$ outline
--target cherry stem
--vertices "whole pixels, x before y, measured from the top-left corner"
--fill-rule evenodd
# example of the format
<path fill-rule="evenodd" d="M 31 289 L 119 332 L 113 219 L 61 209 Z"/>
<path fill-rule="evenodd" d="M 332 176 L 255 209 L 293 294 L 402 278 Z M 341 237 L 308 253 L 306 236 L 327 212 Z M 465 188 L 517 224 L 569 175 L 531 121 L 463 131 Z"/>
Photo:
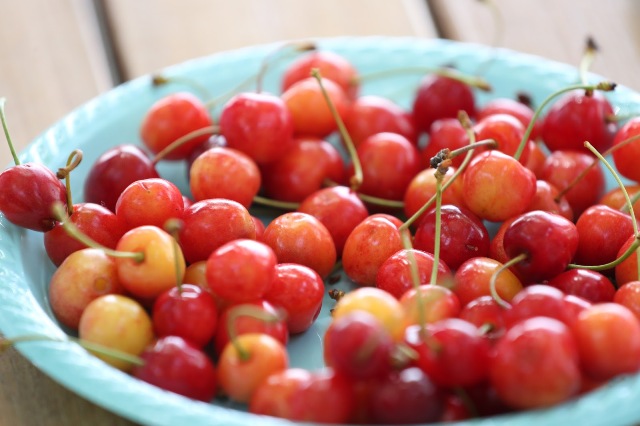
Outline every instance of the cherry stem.
<path fill-rule="evenodd" d="M 403 342 L 399 342 L 394 345 L 391 355 L 391 362 L 393 367 L 397 369 L 401 369 L 407 366 L 411 361 L 415 361 L 419 359 L 419 355 L 418 352 Z"/>
<path fill-rule="evenodd" d="M 596 43 L 592 37 L 588 37 L 586 43 L 586 47 L 583 55 L 580 62 L 579 69 L 580 76 L 582 84 L 588 84 L 588 77 L 587 73 L 595 59 L 598 49 Z"/>
<path fill-rule="evenodd" d="M 139 366 L 144 365 L 144 360 L 137 356 L 118 350 L 96 343 L 69 336 L 66 336 L 66 339 L 56 338 L 40 335 L 25 335 L 9 339 L 7 338 L 0 338 L 0 353 L 10 347 L 23 342 L 30 342 L 45 341 L 66 343 L 71 342 L 75 342 L 76 343 L 86 350 L 111 357 Z"/>
<path fill-rule="evenodd" d="M 214 135 L 220 133 L 220 127 L 216 125 L 213 125 L 194 130 L 180 137 L 171 143 L 159 152 L 152 160 L 152 164 L 155 165 L 176 149 L 185 144 L 196 138 L 207 135 Z"/>
<path fill-rule="evenodd" d="M 9 148 L 14 161 L 14 165 L 20 165 L 21 163 L 16 152 L 9 133 L 7 123 L 6 124 L 5 108 L 6 98 L 0 96 L 0 119 Z"/>
<path fill-rule="evenodd" d="M 66 198 L 67 206 L 67 214 L 70 216 L 73 212 L 73 203 L 72 198 L 70 176 L 70 172 L 76 168 L 81 162 L 83 157 L 83 153 L 80 149 L 75 149 L 69 156 L 67 160 L 66 166 L 58 169 L 56 176 L 60 179 L 65 179 Z"/>
<path fill-rule="evenodd" d="M 342 138 L 346 147 L 353 165 L 354 170 L 354 174 L 351 178 L 350 182 L 350 186 L 353 191 L 357 191 L 362 184 L 363 180 L 363 173 L 361 164 L 354 144 L 342 119 L 338 113 L 323 84 L 320 72 L 317 68 L 311 69 L 311 75 L 317 80 L 324 98 L 335 120 Z"/>
<path fill-rule="evenodd" d="M 182 292 L 182 278 L 184 275 L 184 271 L 181 270 L 181 265 L 178 259 L 180 255 L 179 250 L 179 243 L 178 243 L 180 231 L 184 228 L 184 223 L 182 220 L 175 218 L 171 218 L 166 221 L 164 225 L 164 230 L 168 233 L 173 237 L 173 241 L 172 248 L 174 260 L 174 267 L 178 292 L 180 295 Z"/>
<path fill-rule="evenodd" d="M 227 319 L 227 330 L 229 338 L 237 352 L 238 356 L 241 361 L 248 361 L 252 355 L 238 341 L 238 336 L 235 324 L 237 318 L 243 316 L 251 317 L 267 323 L 274 323 L 281 320 L 280 316 L 268 312 L 257 306 L 246 304 L 234 306 L 229 312 L 229 315 Z"/>
<path fill-rule="evenodd" d="M 433 253 L 434 257 L 430 280 L 431 285 L 435 285 L 437 280 L 438 268 L 440 260 L 441 242 L 441 218 L 442 196 L 442 181 L 447 170 L 447 166 L 443 167 L 439 166 L 435 173 L 436 180 L 435 221 L 434 250 Z"/>
<path fill-rule="evenodd" d="M 144 262 L 145 256 L 144 252 L 127 252 L 114 250 L 100 244 L 82 232 L 70 221 L 65 209 L 61 202 L 54 202 L 52 208 L 52 214 L 55 219 L 60 222 L 67 234 L 81 243 L 89 247 L 99 249 L 109 256 L 119 258 L 129 258 L 138 263 Z"/>
<path fill-rule="evenodd" d="M 183 84 L 189 86 L 197 92 L 199 92 L 203 99 L 210 99 L 211 95 L 206 87 L 194 80 L 185 77 L 177 76 L 167 77 L 159 74 L 152 76 L 152 85 L 156 87 L 162 86 L 171 83 Z"/>
<path fill-rule="evenodd" d="M 398 200 L 394 200 L 386 199 L 369 195 L 354 191 L 356 195 L 363 201 L 370 204 L 397 209 L 404 209 L 404 202 Z M 323 182 L 324 185 L 329 187 L 340 186 L 340 184 L 331 180 L 332 179 L 326 178 Z"/>
<path fill-rule="evenodd" d="M 590 90 L 612 91 L 616 88 L 616 83 L 604 81 L 595 85 L 577 84 L 568 86 L 549 95 L 536 109 L 525 131 L 522 139 L 514 156 L 515 160 L 519 160 L 528 142 L 535 123 L 545 107 L 556 97 L 564 93 L 579 89 Z"/>
<path fill-rule="evenodd" d="M 473 153 L 473 149 L 467 152 L 465 157 L 459 167 L 447 182 L 443 183 L 441 190 L 444 192 L 464 171 L 471 160 Z M 436 196 L 435 193 L 423 206 L 399 227 L 400 230 L 407 229 L 420 218 L 425 211 L 435 202 Z M 466 112 L 460 111 L 458 118 L 465 129 L 469 140 L 469 146 L 476 148 L 475 147 L 475 134 L 472 128 L 472 124 Z"/>
<path fill-rule="evenodd" d="M 211 99 L 205 103 L 206 109 L 211 110 L 230 98 L 235 94 L 244 90 L 257 78 L 256 75 L 251 75 L 228 91 L 216 97 Z"/>
<path fill-rule="evenodd" d="M 640 191 L 638 191 L 632 196 L 630 196 L 630 200 L 632 205 L 634 205 L 639 199 L 640 201 Z M 620 211 L 627 213 L 630 213 L 627 204 L 624 204 L 620 209 Z"/>
<path fill-rule="evenodd" d="M 566 267 L 569 269 L 585 269 L 598 271 L 607 270 L 616 267 L 634 253 L 640 246 L 640 234 L 636 233 L 634 242 L 630 245 L 628 249 L 619 257 L 613 261 L 606 264 L 598 265 L 584 265 L 570 264 Z M 640 249 L 635 253 L 640 255 Z"/>
<path fill-rule="evenodd" d="M 260 196 L 256 195 L 253 199 L 253 202 L 260 205 L 277 208 L 279 209 L 295 211 L 299 207 L 300 203 L 275 200 Z"/>
<path fill-rule="evenodd" d="M 498 142 L 494 139 L 485 139 L 463 147 L 458 148 L 452 151 L 446 148 L 442 150 L 435 156 L 431 158 L 430 162 L 431 168 L 438 168 L 442 161 L 448 159 L 452 159 L 462 154 L 479 147 L 488 147 L 494 149 L 498 147 Z"/>
<path fill-rule="evenodd" d="M 488 92 L 492 90 L 491 85 L 485 80 L 479 77 L 466 75 L 454 69 L 446 67 L 436 67 L 438 68 L 428 67 L 414 66 L 412 67 L 406 67 L 377 71 L 364 75 L 360 75 L 354 78 L 354 83 L 359 84 L 364 81 L 373 79 L 384 78 L 402 73 L 411 74 L 432 74 L 453 79 L 472 87 Z"/>
<path fill-rule="evenodd" d="M 270 64 L 275 61 L 274 57 L 285 49 L 292 47 L 294 53 L 311 51 L 316 49 L 315 43 L 308 41 L 295 41 L 293 42 L 289 42 L 284 44 L 273 51 L 266 55 L 262 62 L 256 78 L 256 93 L 261 93 L 262 89 L 264 77 Z"/>
<path fill-rule="evenodd" d="M 521 253 L 508 261 L 499 267 L 492 275 L 489 283 L 490 293 L 492 297 L 496 302 L 499 306 L 505 309 L 508 309 L 512 306 L 500 296 L 497 291 L 496 286 L 497 277 L 505 270 L 518 263 L 522 261 L 527 259 L 527 254 Z"/>
<path fill-rule="evenodd" d="M 591 169 L 597 165 L 599 160 L 598 158 L 594 158 L 592 162 L 579 173 L 565 188 L 561 190 L 555 198 L 555 202 L 559 202 L 564 195 L 580 181 L 584 178 Z M 640 139 L 640 134 L 630 137 L 615 145 L 610 148 L 602 153 L 602 157 L 606 157 L 620 148 L 629 144 L 634 141 Z"/>

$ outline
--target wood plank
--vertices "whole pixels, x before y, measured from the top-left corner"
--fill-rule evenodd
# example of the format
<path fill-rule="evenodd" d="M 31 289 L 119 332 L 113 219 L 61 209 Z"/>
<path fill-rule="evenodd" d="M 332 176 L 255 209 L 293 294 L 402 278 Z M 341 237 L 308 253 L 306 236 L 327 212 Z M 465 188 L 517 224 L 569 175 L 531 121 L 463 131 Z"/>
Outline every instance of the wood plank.
<path fill-rule="evenodd" d="M 640 28 L 637 24 L 640 18 L 640 2 L 633 0 L 583 0 L 579 1 L 569 0 L 489 0 L 482 2 L 475 0 L 429 0 L 434 19 L 438 22 L 442 37 L 463 41 L 492 44 L 496 31 L 495 15 L 487 4 L 492 1 L 497 7 L 503 23 L 499 46 L 537 55 L 567 63 L 579 65 L 587 36 L 593 37 L 600 48 L 591 70 L 624 85 L 640 91 Z"/>
<path fill-rule="evenodd" d="M 180 7 L 176 7 L 175 0 L 109 0 L 104 3 L 111 25 L 123 75 L 127 79 L 158 70 L 166 66 L 218 51 L 251 45 L 285 40 L 344 35 L 380 35 L 434 37 L 436 32 L 424 0 L 404 0 L 400 1 L 376 0 L 320 0 L 236 0 L 232 1 L 188 0 L 180 1 Z"/>
<path fill-rule="evenodd" d="M 36 136 L 72 109 L 112 86 L 112 81 L 93 14 L 91 0 L 24 0 L 24 1 L 2 1 L 2 24 L 0 28 L 0 74 L 0 96 L 7 98 L 6 107 L 7 118 L 12 138 L 19 151 Z M 0 164 L 5 165 L 12 161 L 3 139 L 3 146 L 0 150 Z"/>

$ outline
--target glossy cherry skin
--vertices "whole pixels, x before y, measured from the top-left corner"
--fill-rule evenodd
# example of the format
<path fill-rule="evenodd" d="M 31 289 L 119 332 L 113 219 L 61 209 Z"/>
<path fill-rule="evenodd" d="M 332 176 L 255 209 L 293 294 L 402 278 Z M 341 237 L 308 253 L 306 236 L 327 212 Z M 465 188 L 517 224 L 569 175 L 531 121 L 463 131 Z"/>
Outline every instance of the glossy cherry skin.
<path fill-rule="evenodd" d="M 217 327 L 218 309 L 214 297 L 208 292 L 193 284 L 182 284 L 178 287 L 174 287 L 159 295 L 154 302 L 152 310 L 152 319 L 156 336 L 160 337 L 171 336 L 178 336 L 188 341 L 195 346 L 201 348 L 211 341 Z"/>
<path fill-rule="evenodd" d="M 570 310 L 566 309 L 565 294 L 557 288 L 544 284 L 534 284 L 526 287 L 512 298 L 510 303 L 510 307 L 504 311 L 505 324 L 510 328 L 522 321 L 532 317 L 542 316 L 556 319 L 570 325 L 573 319 Z"/>
<path fill-rule="evenodd" d="M 492 277 L 503 264 L 496 260 L 489 257 L 476 256 L 469 259 L 462 263 L 457 269 L 454 276 L 454 283 L 452 289 L 459 299 L 463 306 L 482 296 L 491 296 L 490 281 Z M 504 300 L 508 302 L 512 300 L 523 288 L 522 284 L 515 274 L 508 269 L 501 272 L 495 279 L 495 289 L 498 295 Z"/>
<path fill-rule="evenodd" d="M 640 174 L 637 165 L 637 159 L 640 158 L 640 140 L 634 140 L 615 150 L 612 155 L 617 171 L 623 176 L 636 182 L 640 182 Z M 634 117 L 625 123 L 617 132 L 613 140 L 613 146 L 619 145 L 626 140 L 632 137 L 637 137 L 640 133 L 640 118 Z"/>
<path fill-rule="evenodd" d="M 420 83 L 413 101 L 412 110 L 413 118 L 417 129 L 421 132 L 428 132 L 432 123 L 441 118 L 457 118 L 459 110 L 464 110 L 469 116 L 473 118 L 476 110 L 474 94 L 470 86 L 457 80 L 447 77 L 435 75 L 427 75 Z"/>
<path fill-rule="evenodd" d="M 496 343 L 490 366 L 490 381 L 501 399 L 508 405 L 517 409 L 528 409 L 546 407 L 565 401 L 577 394 L 580 388 L 581 379 L 580 362 L 577 346 L 569 328 L 563 323 L 552 318 L 536 317 L 525 320 L 512 328 Z"/>
<path fill-rule="evenodd" d="M 637 249 L 635 254 L 633 253 L 623 261 L 615 267 L 614 272 L 617 285 L 621 286 L 628 282 L 639 280 L 638 271 L 638 262 Z M 636 239 L 634 235 L 631 235 L 622 245 L 616 257 L 617 258 L 621 257 L 626 252 Z"/>
<path fill-rule="evenodd" d="M 152 178 L 139 180 L 128 186 L 120 195 L 116 204 L 115 213 L 129 229 L 144 225 L 153 225 L 163 228 L 167 220 L 174 218 L 180 220 L 184 211 L 184 201 L 182 193 L 176 185 L 166 179 Z"/>
<path fill-rule="evenodd" d="M 427 143 L 421 152 L 421 160 L 423 168 L 430 168 L 430 159 L 444 149 L 454 150 L 469 145 L 469 138 L 467 132 L 462 126 L 460 122 L 457 118 L 442 118 L 433 122 L 429 129 L 428 135 L 429 135 Z M 452 158 L 452 166 L 458 168 L 464 159 L 464 155 L 460 155 Z"/>
<path fill-rule="evenodd" d="M 194 203 L 184 211 L 182 228 L 180 231 L 178 240 L 182 248 L 187 262 L 192 263 L 207 259 L 212 252 L 222 245 L 233 240 L 241 238 L 256 239 L 256 229 L 254 220 L 246 208 L 239 203 L 231 200 L 217 198 L 215 199 L 207 199 Z"/>
<path fill-rule="evenodd" d="M 84 234 L 103 246 L 114 249 L 120 239 L 128 229 L 118 216 L 103 206 L 92 203 L 79 203 L 74 205 L 73 212 L 69 217 L 69 221 L 73 224 Z M 50 260 L 57 266 L 61 264 L 67 256 L 74 252 L 87 247 L 87 246 L 68 234 L 61 223 L 57 222 L 54 228 L 44 234 L 44 246 Z"/>
<path fill-rule="evenodd" d="M 335 245 L 337 256 L 340 259 L 347 238 L 349 235 L 358 224 L 368 217 L 369 213 L 367 208 L 355 192 L 345 186 L 336 186 L 334 187 L 322 188 L 306 197 L 300 204 L 297 211 L 309 214 L 318 219 L 327 229 L 331 235 Z"/>
<path fill-rule="evenodd" d="M 533 173 L 512 157 L 497 150 L 481 152 L 470 162 L 463 176 L 463 195 L 467 207 L 475 214 L 482 219 L 499 222 L 524 212 L 536 193 L 536 179 Z"/>
<path fill-rule="evenodd" d="M 559 289 L 566 294 L 571 294 L 582 298 L 592 303 L 601 303 L 613 301 L 616 290 L 612 282 L 605 276 L 599 272 L 585 269 L 571 269 L 557 275 L 548 281 L 548 284 Z"/>
<path fill-rule="evenodd" d="M 537 179 L 536 184 L 536 192 L 531 202 L 527 207 L 527 211 L 541 210 L 561 215 L 569 220 L 573 221 L 574 219 L 573 211 L 570 205 L 564 196 L 561 196 L 558 200 L 559 192 L 556 186 L 544 180 Z"/>
<path fill-rule="evenodd" d="M 427 201 L 431 200 L 435 196 L 437 188 L 437 181 L 434 168 L 426 168 L 415 175 L 408 185 L 404 195 L 404 212 L 407 217 L 411 217 L 421 209 Z M 451 180 L 456 171 L 456 167 L 449 167 L 446 172 L 441 185 L 449 185 L 442 193 L 442 205 L 452 205 L 462 207 L 466 206 L 462 193 L 463 180 L 459 176 L 451 182 Z M 413 223 L 419 224 L 421 220 L 420 218 Z M 433 201 L 431 207 L 435 207 L 435 197 Z M 420 217 L 424 217 L 428 210 Z"/>
<path fill-rule="evenodd" d="M 402 200 L 407 186 L 421 168 L 418 150 L 408 139 L 398 134 L 387 132 L 372 135 L 362 142 L 356 151 L 361 163 L 363 172 L 363 182 L 359 189 L 362 193 L 385 199 Z"/>
<path fill-rule="evenodd" d="M 460 301 L 456 295 L 447 287 L 440 285 L 425 284 L 416 288 L 412 288 L 405 292 L 399 300 L 403 308 L 407 325 L 434 323 L 443 319 L 456 317 L 459 315 L 461 307 Z"/>
<path fill-rule="evenodd" d="M 511 156 L 516 153 L 524 136 L 525 128 L 519 120 L 511 115 L 507 114 L 493 114 L 477 121 L 473 128 L 476 135 L 476 140 L 493 139 L 497 144 L 497 149 Z M 519 160 L 524 166 L 528 162 L 529 150 L 527 145 L 520 156 Z"/>
<path fill-rule="evenodd" d="M 52 205 L 57 202 L 66 206 L 66 190 L 64 185 L 51 170 L 38 163 L 25 163 L 7 168 L 0 175 L 0 185 L 3 189 L 0 193 L 0 210 L 7 220 L 18 226 L 35 231 L 46 232 L 54 227 L 55 221 L 51 209 Z"/>
<path fill-rule="evenodd" d="M 293 146 L 279 159 L 263 166 L 261 170 L 264 192 L 267 197 L 283 201 L 299 202 L 324 186 L 327 179 L 337 183 L 344 182 L 346 171 L 341 154 L 332 144 L 322 139 L 314 138 L 296 138 Z"/>
<path fill-rule="evenodd" d="M 600 204 L 604 204 L 614 209 L 626 209 L 626 200 L 620 188 L 613 188 L 602 196 L 598 203 Z M 640 191 L 640 185 L 625 185 L 625 188 L 629 196 L 632 198 Z M 640 220 L 640 198 L 633 203 L 634 214 L 637 220 Z"/>
<path fill-rule="evenodd" d="M 288 329 L 291 334 L 296 334 L 304 332 L 311 326 L 318 316 L 322 307 L 323 298 L 325 291 L 325 287 L 321 277 L 312 269 L 302 265 L 291 263 L 280 263 L 275 266 L 275 274 L 270 289 L 264 296 L 265 300 L 280 308 L 286 313 L 285 317 Z"/>
<path fill-rule="evenodd" d="M 452 205 L 441 205 L 440 257 L 449 268 L 456 270 L 464 262 L 473 257 L 488 256 L 489 252 L 490 239 L 488 231 L 482 221 L 468 209 Z M 414 247 L 427 252 L 434 253 L 435 243 L 435 225 L 436 213 L 434 209 L 423 215 L 414 236 Z"/>
<path fill-rule="evenodd" d="M 529 282 L 538 282 L 551 278 L 564 270 L 574 257 L 577 249 L 579 236 L 575 224 L 561 216 L 539 210 L 523 214 L 512 222 L 504 234 L 503 241 L 505 252 L 511 259 L 521 254 L 526 254 L 526 259 L 512 266 L 520 276 L 526 277 Z"/>
<path fill-rule="evenodd" d="M 576 225 L 579 235 L 579 242 L 574 262 L 583 265 L 599 265 L 608 263 L 616 259 L 619 249 L 634 231 L 631 217 L 627 214 L 604 205 L 596 204 L 586 209 L 577 220 Z"/>
<path fill-rule="evenodd" d="M 640 280 L 636 280 L 634 281 L 630 281 L 622 285 L 616 290 L 613 301 L 624 306 L 633 312 L 640 321 Z"/>
<path fill-rule="evenodd" d="M 459 318 L 469 322 L 480 328 L 488 328 L 484 335 L 495 343 L 495 340 L 503 335 L 506 329 L 506 325 L 504 317 L 504 308 L 500 306 L 492 296 L 488 295 L 484 295 L 470 301 L 462 307 L 459 314 Z"/>
<path fill-rule="evenodd" d="M 169 391 L 197 400 L 207 402 L 211 401 L 216 395 L 217 385 L 215 368 L 213 363 L 204 352 L 178 336 L 168 336 L 158 340 L 141 354 L 144 364 L 134 369 L 132 373 L 134 377 Z"/>
<path fill-rule="evenodd" d="M 574 185 L 565 192 L 564 196 L 570 205 L 576 218 L 588 207 L 594 204 L 603 196 L 605 188 L 605 181 L 603 169 L 598 162 L 594 167 L 590 166 L 596 159 L 588 153 L 575 151 L 559 150 L 551 153 L 546 159 L 541 171 L 540 178 L 556 186 L 562 192 L 571 185 Z M 574 180 L 588 167 L 590 168 L 582 179 L 573 184 Z"/>
<path fill-rule="evenodd" d="M 524 103 L 510 98 L 497 98 L 489 101 L 483 105 L 478 109 L 476 118 L 479 121 L 488 116 L 498 114 L 507 114 L 513 116 L 521 122 L 525 129 L 529 124 L 533 118 L 534 112 L 532 108 Z M 534 125 L 533 129 L 529 138 L 536 141 L 539 138 L 541 123 L 539 119 Z"/>
<path fill-rule="evenodd" d="M 158 100 L 149 108 L 142 121 L 140 129 L 140 135 L 143 142 L 148 149 L 156 155 L 175 141 L 193 131 L 212 126 L 213 121 L 204 103 L 193 94 L 186 92 L 176 92 L 168 95 Z M 173 148 L 162 158 L 166 160 L 182 160 L 187 158 L 193 149 L 208 139 L 210 135 L 203 135 L 192 139 L 178 147 Z"/>
<path fill-rule="evenodd" d="M 248 209 L 261 186 L 261 173 L 256 163 L 251 157 L 236 149 L 224 147 L 214 147 L 204 152 L 194 160 L 189 171 L 189 186 L 195 202 L 213 198 L 221 198 L 236 201 Z"/>
<path fill-rule="evenodd" d="M 286 153 L 293 143 L 293 137 L 294 125 L 292 115 L 280 97 L 265 93 L 251 93 L 247 92 L 235 95 L 224 106 L 220 116 L 221 133 L 225 137 L 227 146 L 245 153 L 257 163 L 262 164 L 276 160 Z"/>
<path fill-rule="evenodd" d="M 100 204 L 114 212 L 117 200 L 123 190 L 132 183 L 141 179 L 160 177 L 151 160 L 141 148 L 134 145 L 127 144 L 117 146 L 109 149 L 100 156 L 91 167 L 84 184 L 84 201 Z"/>
<path fill-rule="evenodd" d="M 381 96 L 373 95 L 366 95 L 355 99 L 350 105 L 347 113 L 344 118 L 344 124 L 355 146 L 358 147 L 365 139 L 374 134 L 384 132 L 390 132 L 402 135 L 414 144 L 417 144 L 417 138 L 414 124 L 409 113 L 392 101 Z"/>

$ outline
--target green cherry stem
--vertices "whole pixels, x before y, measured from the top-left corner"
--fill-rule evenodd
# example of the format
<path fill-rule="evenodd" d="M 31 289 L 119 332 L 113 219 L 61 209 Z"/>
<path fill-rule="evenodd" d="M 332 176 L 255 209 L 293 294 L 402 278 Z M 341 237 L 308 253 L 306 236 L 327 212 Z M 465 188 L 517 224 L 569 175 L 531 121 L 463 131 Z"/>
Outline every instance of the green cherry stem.
<path fill-rule="evenodd" d="M 579 89 L 590 90 L 612 91 L 616 88 L 616 83 L 604 81 L 594 85 L 581 84 L 571 85 L 557 91 L 549 95 L 543 101 L 536 109 L 525 131 L 520 144 L 514 156 L 515 160 L 519 160 L 528 142 L 535 123 L 545 107 L 554 99 L 564 93 Z"/>
<path fill-rule="evenodd" d="M 630 196 L 631 205 L 634 205 L 639 199 L 640 201 L 640 191 L 638 191 L 632 196 Z M 624 204 L 619 210 L 627 213 L 629 213 L 629 210 L 628 205 Z"/>
<path fill-rule="evenodd" d="M 152 76 L 152 85 L 156 87 L 162 86 L 170 83 L 181 84 L 191 87 L 194 91 L 199 92 L 203 99 L 210 99 L 211 95 L 206 87 L 195 80 L 180 76 L 175 76 L 169 77 L 162 75 L 158 74 Z"/>
<path fill-rule="evenodd" d="M 397 200 L 393 200 L 372 196 L 358 192 L 353 191 L 362 201 L 379 206 L 387 207 L 395 209 L 404 209 L 404 202 Z M 323 185 L 329 187 L 340 186 L 340 184 L 328 178 L 323 180 Z"/>
<path fill-rule="evenodd" d="M 500 296 L 497 291 L 496 286 L 497 277 L 505 270 L 518 263 L 526 259 L 527 255 L 523 253 L 516 256 L 505 263 L 498 268 L 492 275 L 489 283 L 490 293 L 492 297 L 496 302 L 500 306 L 505 309 L 508 309 L 512 306 Z"/>
<path fill-rule="evenodd" d="M 253 197 L 253 202 L 263 206 L 272 207 L 285 210 L 290 210 L 292 211 L 297 210 L 300 204 L 295 202 L 290 202 L 270 199 L 262 196 L 257 195 Z"/>
<path fill-rule="evenodd" d="M 79 230 L 70 220 L 63 205 L 59 202 L 55 202 L 52 207 L 52 214 L 55 219 L 60 222 L 67 234 L 81 243 L 89 247 L 102 250 L 109 256 L 119 258 L 129 258 L 138 263 L 144 262 L 145 256 L 144 252 L 129 252 L 113 250 L 100 244 Z"/>
<path fill-rule="evenodd" d="M 227 321 L 227 331 L 230 341 L 238 353 L 238 356 L 241 361 L 246 361 L 250 359 L 251 355 L 238 341 L 238 335 L 235 325 L 236 319 L 242 316 L 248 316 L 267 323 L 273 323 L 281 320 L 280 316 L 267 312 L 259 307 L 247 304 L 242 304 L 231 308 Z"/>
<path fill-rule="evenodd" d="M 182 266 L 179 261 L 180 254 L 179 251 L 179 232 L 184 228 L 184 223 L 182 220 L 175 218 L 171 218 L 166 221 L 163 227 L 166 232 L 170 234 L 173 238 L 172 248 L 174 261 L 174 267 L 176 278 L 177 287 L 180 294 L 182 293 L 182 280 L 184 273 L 181 268 Z"/>
<path fill-rule="evenodd" d="M 202 136 L 220 134 L 220 127 L 216 125 L 211 126 L 207 126 L 190 132 L 180 137 L 171 143 L 163 149 L 153 158 L 152 163 L 155 165 L 160 161 L 165 158 L 168 154 L 176 149 L 181 146 L 195 138 Z"/>
<path fill-rule="evenodd" d="M 354 144 L 342 119 L 338 113 L 323 84 L 320 72 L 317 68 L 311 69 L 311 75 L 317 80 L 324 98 L 335 120 L 342 138 L 346 147 L 354 169 L 354 174 L 351 178 L 350 184 L 353 191 L 357 191 L 362 184 L 363 180 L 363 173 L 361 164 Z"/>
<path fill-rule="evenodd" d="M 640 247 L 640 235 L 635 233 L 635 240 L 623 254 L 616 259 L 606 264 L 598 265 L 584 265 L 570 264 L 566 267 L 569 269 L 585 269 L 599 271 L 611 269 L 617 266 L 625 260 L 635 252 L 637 255 L 640 254 L 640 250 L 636 250 Z"/>
<path fill-rule="evenodd" d="M 439 166 L 435 173 L 436 180 L 435 207 L 435 224 L 434 247 L 433 253 L 434 257 L 430 280 L 430 284 L 435 285 L 436 284 L 438 271 L 438 267 L 440 260 L 441 234 L 441 217 L 442 195 L 442 181 L 447 170 L 447 167 Z"/>
<path fill-rule="evenodd" d="M 0 96 L 0 119 L 9 148 L 14 161 L 14 165 L 20 165 L 21 163 L 18 157 L 11 139 L 7 124 L 6 122 L 5 109 L 6 98 Z"/>
<path fill-rule="evenodd" d="M 65 187 L 67 207 L 67 214 L 70 216 L 73 212 L 73 203 L 71 190 L 70 173 L 73 170 L 81 163 L 83 157 L 83 153 L 80 149 L 75 149 L 69 156 L 67 160 L 66 166 L 57 170 L 56 176 L 60 179 L 65 179 Z"/>

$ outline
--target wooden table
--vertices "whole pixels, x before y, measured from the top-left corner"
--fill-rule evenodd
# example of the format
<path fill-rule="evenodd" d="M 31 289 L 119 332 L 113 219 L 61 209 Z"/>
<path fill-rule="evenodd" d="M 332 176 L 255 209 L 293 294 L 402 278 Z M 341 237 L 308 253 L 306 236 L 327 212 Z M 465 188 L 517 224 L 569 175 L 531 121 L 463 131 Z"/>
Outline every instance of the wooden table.
<path fill-rule="evenodd" d="M 6 110 L 13 140 L 19 150 L 61 117 L 93 97 L 126 80 L 190 58 L 256 43 L 323 36 L 356 35 L 374 35 L 436 37 L 498 45 L 577 65 L 580 60 L 586 37 L 593 36 L 601 50 L 591 70 L 640 91 L 640 2 L 633 0 L 487 0 L 483 2 L 476 0 L 322 0 L 181 0 L 0 0 L 0 95 L 7 98 Z M 71 393 L 38 371 L 14 349 L 0 357 L 0 425 L 132 425 L 129 421 L 106 411 Z M 0 149 L 0 162 L 10 163 L 9 149 Z"/>

